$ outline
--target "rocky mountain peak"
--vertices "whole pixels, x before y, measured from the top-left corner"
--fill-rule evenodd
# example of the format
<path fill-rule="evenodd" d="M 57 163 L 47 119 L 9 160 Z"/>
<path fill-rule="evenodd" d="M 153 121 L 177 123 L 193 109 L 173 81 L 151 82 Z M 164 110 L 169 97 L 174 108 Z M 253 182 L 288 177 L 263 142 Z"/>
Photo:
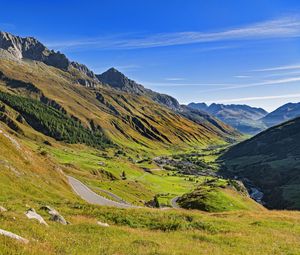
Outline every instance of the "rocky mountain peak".
<path fill-rule="evenodd" d="M 66 71 L 72 67 L 93 80 L 89 80 L 84 78 L 77 81 L 84 86 L 93 86 L 99 82 L 97 78 L 93 72 L 86 66 L 82 64 L 76 62 L 72 62 L 63 54 L 58 51 L 50 50 L 44 45 L 36 39 L 32 37 L 22 37 L 16 36 L 6 32 L 0 32 L 0 49 L 10 56 L 17 59 L 28 59 L 42 62 L 47 65 L 55 67 Z"/>
<path fill-rule="evenodd" d="M 33 37 L 24 37 L 15 36 L 9 33 L 5 32 L 0 32 L 0 48 L 6 51 L 16 58 L 21 59 L 29 59 L 33 60 L 40 61 L 48 65 L 56 67 L 62 69 L 66 69 L 70 66 L 70 62 L 65 55 L 59 52 L 56 52 L 47 48 L 41 43 Z"/>
<path fill-rule="evenodd" d="M 99 81 L 119 90 L 134 94 L 147 96 L 156 102 L 166 106 L 171 109 L 177 111 L 175 110 L 180 110 L 180 105 L 176 99 L 168 95 L 162 94 L 159 93 L 146 88 L 143 85 L 139 84 L 125 76 L 125 75 L 116 69 L 112 67 L 105 72 L 99 75 L 96 75 Z"/>
<path fill-rule="evenodd" d="M 96 75 L 96 76 L 100 82 L 107 84 L 116 89 L 118 89 L 126 92 L 140 94 L 144 94 L 145 90 L 145 88 L 141 85 L 132 80 L 127 77 L 122 73 L 116 69 L 112 67 L 105 72 L 99 75 Z"/>

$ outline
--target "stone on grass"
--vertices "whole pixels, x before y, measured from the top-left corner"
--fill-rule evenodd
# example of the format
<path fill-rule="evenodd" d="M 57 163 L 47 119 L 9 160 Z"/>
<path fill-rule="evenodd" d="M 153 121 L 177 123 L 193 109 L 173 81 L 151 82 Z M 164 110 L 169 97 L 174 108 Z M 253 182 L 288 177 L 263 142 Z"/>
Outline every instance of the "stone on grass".
<path fill-rule="evenodd" d="M 26 244 L 30 241 L 22 237 L 11 232 L 0 229 L 0 235 L 2 235 L 16 240 Z"/>
<path fill-rule="evenodd" d="M 35 219 L 39 221 L 40 224 L 44 224 L 44 225 L 48 226 L 48 225 L 41 215 L 40 215 L 37 213 L 36 212 L 33 208 L 30 208 L 30 210 L 29 208 L 25 214 L 27 217 L 27 218 L 31 219 Z"/>
<path fill-rule="evenodd" d="M 104 223 L 99 221 L 96 223 L 100 226 L 105 227 L 109 227 L 109 224 L 108 223 Z"/>
<path fill-rule="evenodd" d="M 6 212 L 7 210 L 7 209 L 1 206 L 0 207 L 0 212 Z"/>
<path fill-rule="evenodd" d="M 65 218 L 61 215 L 54 209 L 49 206 L 45 206 L 41 207 L 42 210 L 46 210 L 50 215 L 50 220 L 53 221 L 57 222 L 63 225 L 65 225 L 70 224 L 64 219 Z"/>

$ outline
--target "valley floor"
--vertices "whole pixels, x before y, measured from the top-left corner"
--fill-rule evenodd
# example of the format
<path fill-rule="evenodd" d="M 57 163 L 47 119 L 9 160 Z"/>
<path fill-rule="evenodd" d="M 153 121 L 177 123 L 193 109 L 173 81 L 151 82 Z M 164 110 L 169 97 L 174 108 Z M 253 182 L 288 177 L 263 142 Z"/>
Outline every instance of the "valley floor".
<path fill-rule="evenodd" d="M 176 155 L 167 161 L 167 167 L 161 166 L 159 162 L 166 161 L 165 157 L 156 158 L 157 164 L 148 159 L 147 153 L 138 156 L 126 151 L 119 154 L 114 151 L 100 152 L 87 147 L 61 145 L 51 140 L 51 145 L 45 145 L 27 140 L 11 140 L 4 136 L 0 136 L 1 142 L 5 147 L 0 147 L 0 186 L 0 205 L 8 210 L 0 212 L 0 229 L 12 232 L 28 240 L 27 244 L 0 235 L 0 254 L 77 254 L 224 254 L 300 254 L 300 212 L 269 211 L 252 204 L 247 197 L 236 200 L 229 196 L 231 191 L 223 194 L 229 203 L 220 205 L 210 202 L 209 207 L 216 211 L 211 213 L 194 210 L 174 209 L 170 208 L 174 203 L 174 198 L 191 191 L 198 185 L 206 183 L 224 185 L 223 181 L 212 182 L 214 177 L 188 175 L 181 171 L 188 165 L 187 161 L 194 162 L 204 174 L 213 173 L 215 168 L 214 161 L 216 155 L 212 149 L 199 156 L 192 153 Z M 119 205 L 118 197 L 136 206 L 142 206 L 156 195 L 160 205 L 170 207 L 164 210 L 151 208 L 122 208 L 93 205 L 82 200 L 71 188 L 65 175 L 73 176 L 88 187 L 90 191 L 112 200 Z M 51 220 L 48 213 L 41 209 L 44 205 L 49 205 L 58 211 L 70 224 L 62 225 Z M 24 213 L 30 208 L 34 208 L 45 220 L 49 226 L 44 225 L 33 219 L 28 219 Z M 214 198 L 225 198 L 218 193 L 214 193 Z M 206 192 L 211 186 L 204 186 Z M 229 212 L 216 212 L 225 209 Z M 115 200 L 110 194 L 116 194 Z M 175 171 L 172 167 L 179 168 Z M 206 164 L 210 165 L 209 170 Z"/>

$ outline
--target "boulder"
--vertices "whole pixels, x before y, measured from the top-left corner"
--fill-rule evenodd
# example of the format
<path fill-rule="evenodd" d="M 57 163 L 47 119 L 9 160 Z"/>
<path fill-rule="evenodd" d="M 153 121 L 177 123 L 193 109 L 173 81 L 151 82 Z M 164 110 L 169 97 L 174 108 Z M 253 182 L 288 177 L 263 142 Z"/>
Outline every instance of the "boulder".
<path fill-rule="evenodd" d="M 29 240 L 26 239 L 22 237 L 11 232 L 0 229 L 0 235 L 2 235 L 16 240 L 26 244 L 29 243 Z"/>
<path fill-rule="evenodd" d="M 30 208 L 30 210 L 29 208 L 25 214 L 27 217 L 27 218 L 31 219 L 35 219 L 39 221 L 40 224 L 44 224 L 44 225 L 48 226 L 48 225 L 41 215 L 40 215 L 37 213 L 36 212 L 33 208 Z"/>
<path fill-rule="evenodd" d="M 0 207 L 0 212 L 6 212 L 7 210 L 7 209 L 1 206 Z"/>
<path fill-rule="evenodd" d="M 64 219 L 65 218 L 61 215 L 54 209 L 49 206 L 45 206 L 41 207 L 42 210 L 46 210 L 50 215 L 50 220 L 53 221 L 57 222 L 63 225 L 65 225 L 70 224 Z"/>

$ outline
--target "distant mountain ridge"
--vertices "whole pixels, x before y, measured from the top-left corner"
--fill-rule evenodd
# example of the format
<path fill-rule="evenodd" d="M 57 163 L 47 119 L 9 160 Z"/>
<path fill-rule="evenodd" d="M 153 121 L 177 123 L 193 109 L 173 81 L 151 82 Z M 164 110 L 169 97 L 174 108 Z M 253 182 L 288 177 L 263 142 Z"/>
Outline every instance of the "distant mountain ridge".
<path fill-rule="evenodd" d="M 265 116 L 262 120 L 268 127 L 270 127 L 281 123 L 295 118 L 300 116 L 300 103 L 288 103 L 282 106 Z"/>
<path fill-rule="evenodd" d="M 206 112 L 214 116 L 243 133 L 252 134 L 256 134 L 270 127 L 280 124 L 284 122 L 295 118 L 300 117 L 300 103 L 288 103 L 284 105 L 269 113 L 261 108 L 252 107 L 247 105 L 233 105 L 235 104 L 228 105 L 212 103 L 209 107 L 206 103 L 190 103 L 188 107 L 195 109 Z"/>
<path fill-rule="evenodd" d="M 189 103 L 188 107 L 202 111 L 206 112 L 218 118 L 228 125 L 230 125 L 238 130 L 243 133 L 254 134 L 259 132 L 265 129 L 267 127 L 259 120 L 268 114 L 268 112 L 261 108 L 257 108 L 246 105 L 236 105 L 232 104 L 230 105 L 218 104 L 214 103 L 208 106 L 207 104 L 203 103 Z"/>

